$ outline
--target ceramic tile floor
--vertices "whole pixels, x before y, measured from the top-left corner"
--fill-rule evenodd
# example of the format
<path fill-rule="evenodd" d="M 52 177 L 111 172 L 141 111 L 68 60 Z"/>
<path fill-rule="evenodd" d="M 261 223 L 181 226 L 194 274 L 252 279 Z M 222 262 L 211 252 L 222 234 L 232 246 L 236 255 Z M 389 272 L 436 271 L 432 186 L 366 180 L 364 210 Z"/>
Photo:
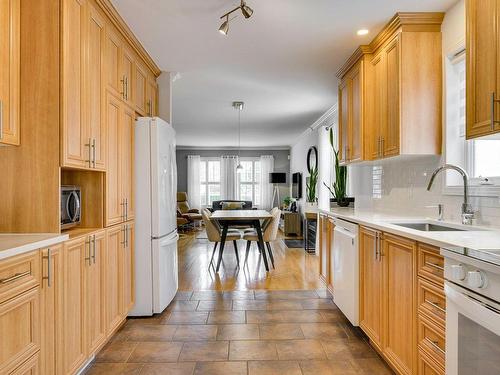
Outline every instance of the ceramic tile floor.
<path fill-rule="evenodd" d="M 101 351 L 87 371 L 86 375 L 107 374 L 173 375 L 212 374 L 222 375 L 257 374 L 317 375 L 328 374 L 393 374 L 369 345 L 361 331 L 351 326 L 324 290 L 278 291 L 259 290 L 223 292 L 210 291 L 180 292 L 164 313 L 150 318 L 130 319 Z"/>

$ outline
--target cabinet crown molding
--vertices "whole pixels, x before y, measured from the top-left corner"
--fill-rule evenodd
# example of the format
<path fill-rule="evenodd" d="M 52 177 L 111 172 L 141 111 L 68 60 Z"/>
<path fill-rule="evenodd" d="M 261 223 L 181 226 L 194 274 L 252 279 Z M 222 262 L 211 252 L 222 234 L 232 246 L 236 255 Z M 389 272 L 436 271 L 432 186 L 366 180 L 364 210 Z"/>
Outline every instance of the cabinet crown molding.
<path fill-rule="evenodd" d="M 440 31 L 441 26 L 445 13 L 441 12 L 397 12 L 368 45 L 360 45 L 352 54 L 336 73 L 336 76 L 340 79 L 365 55 L 374 53 L 377 49 L 383 45 L 398 31 Z"/>
<path fill-rule="evenodd" d="M 156 77 L 157 77 L 161 74 L 161 70 L 142 45 L 129 27 L 125 22 L 111 2 L 110 0 L 95 0 L 97 4 L 101 7 L 106 16 L 108 16 L 111 21 L 128 43 L 132 46 L 135 51 L 143 60 Z"/>

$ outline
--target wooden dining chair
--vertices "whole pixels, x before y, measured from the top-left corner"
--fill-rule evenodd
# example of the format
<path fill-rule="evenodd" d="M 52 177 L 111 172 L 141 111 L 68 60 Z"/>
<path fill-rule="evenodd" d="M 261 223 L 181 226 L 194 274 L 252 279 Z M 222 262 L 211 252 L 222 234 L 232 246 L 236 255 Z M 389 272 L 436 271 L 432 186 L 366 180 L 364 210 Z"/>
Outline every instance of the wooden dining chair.
<path fill-rule="evenodd" d="M 271 211 L 272 218 L 264 225 L 263 232 L 263 240 L 268 251 L 269 256 L 271 260 L 271 263 L 274 269 L 274 258 L 272 250 L 271 241 L 275 241 L 277 237 L 279 222 L 281 214 L 281 210 L 275 207 Z M 258 236 L 257 232 L 253 229 L 245 230 L 243 235 L 243 239 L 247 241 L 245 259 L 244 263 L 248 262 L 247 261 L 251 245 L 253 241 L 258 243 Z"/>
<path fill-rule="evenodd" d="M 209 242 L 214 242 L 214 246 L 209 266 L 209 269 L 212 264 L 218 245 L 221 241 L 221 229 L 215 222 L 211 220 L 212 213 L 207 209 L 202 209 L 202 217 Z M 239 265 L 239 257 L 237 244 L 237 240 L 241 239 L 241 231 L 234 229 L 229 229 L 226 238 L 226 242 L 232 241 L 234 246 L 238 267 Z"/>

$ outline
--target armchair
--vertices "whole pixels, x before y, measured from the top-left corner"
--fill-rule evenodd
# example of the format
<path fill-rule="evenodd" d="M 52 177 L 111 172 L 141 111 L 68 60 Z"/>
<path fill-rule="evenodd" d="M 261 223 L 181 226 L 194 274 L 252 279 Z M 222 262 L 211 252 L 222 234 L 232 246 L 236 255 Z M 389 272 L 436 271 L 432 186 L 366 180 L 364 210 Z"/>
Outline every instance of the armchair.
<path fill-rule="evenodd" d="M 199 211 L 198 209 L 194 209 L 190 208 L 188 201 L 188 197 L 186 192 L 178 192 L 177 195 L 177 208 L 181 215 L 186 218 L 192 222 L 198 222 L 202 220 L 202 216 Z"/>

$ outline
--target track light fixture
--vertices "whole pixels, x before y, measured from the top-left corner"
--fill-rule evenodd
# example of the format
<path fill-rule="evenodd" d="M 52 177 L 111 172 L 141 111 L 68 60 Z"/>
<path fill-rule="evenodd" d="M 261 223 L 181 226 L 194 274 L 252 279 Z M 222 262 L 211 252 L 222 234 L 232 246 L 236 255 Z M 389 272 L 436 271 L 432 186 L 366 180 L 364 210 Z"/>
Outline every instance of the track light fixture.
<path fill-rule="evenodd" d="M 221 19 L 225 19 L 223 23 L 221 25 L 219 29 L 219 32 L 224 35 L 227 35 L 229 28 L 229 15 L 239 10 L 241 10 L 242 14 L 246 20 L 247 19 L 250 18 L 254 12 L 252 8 L 251 8 L 246 4 L 244 0 L 241 0 L 240 4 L 241 5 L 237 7 L 226 13 L 219 18 Z"/>

